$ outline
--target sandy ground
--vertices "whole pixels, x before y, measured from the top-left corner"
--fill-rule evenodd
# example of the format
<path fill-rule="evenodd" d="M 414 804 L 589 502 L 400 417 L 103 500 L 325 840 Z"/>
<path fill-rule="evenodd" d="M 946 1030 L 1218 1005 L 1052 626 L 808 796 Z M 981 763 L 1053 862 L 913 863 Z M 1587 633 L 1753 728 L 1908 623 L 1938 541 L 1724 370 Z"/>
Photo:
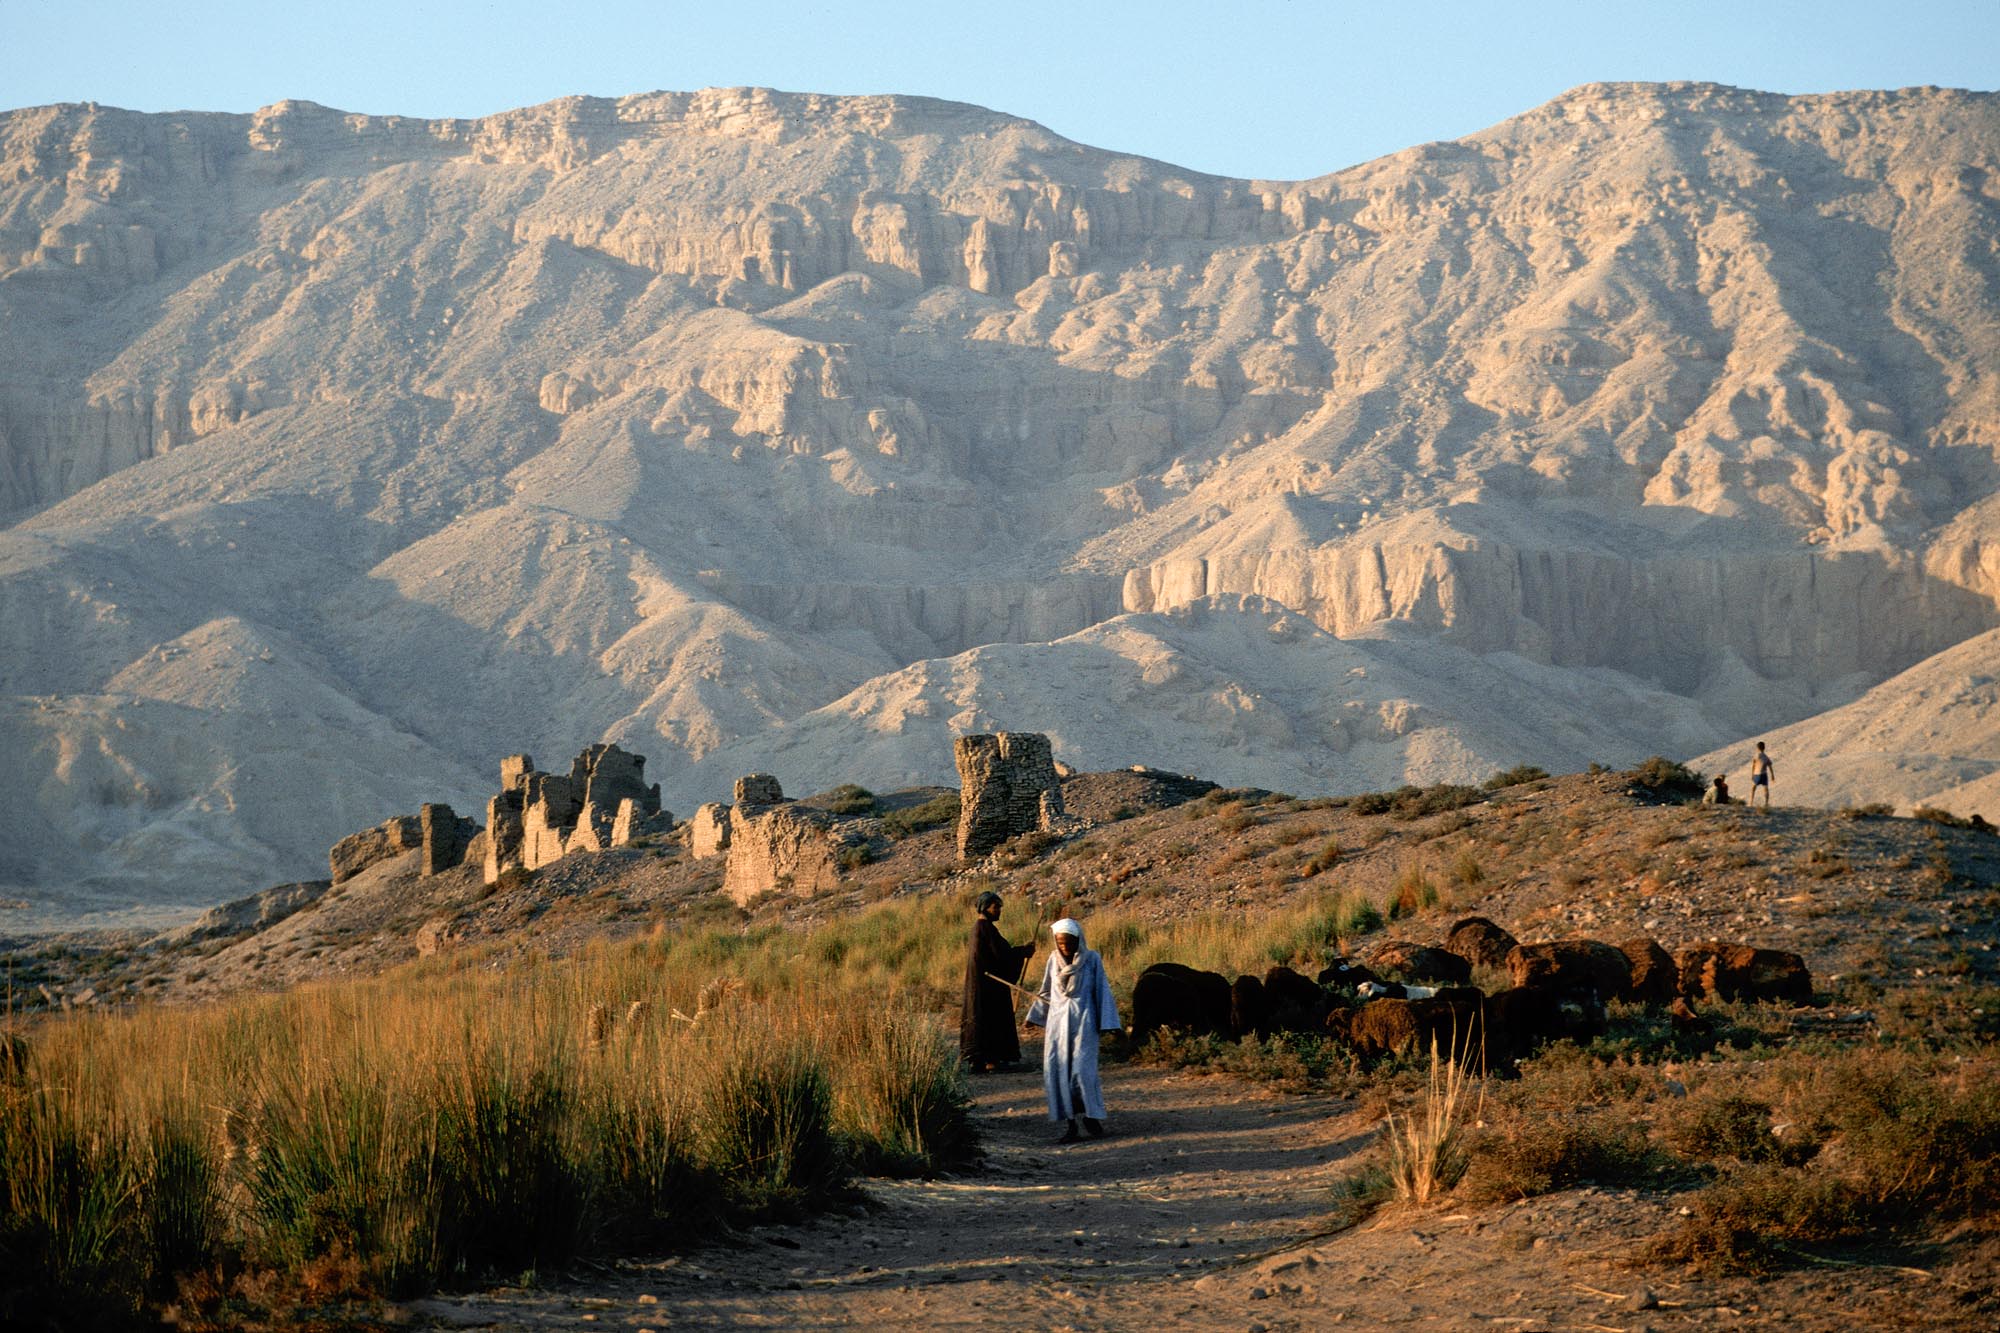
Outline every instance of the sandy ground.
<path fill-rule="evenodd" d="M 1385 1209 L 1353 1231 L 1331 1230 L 1329 1186 L 1374 1139 L 1378 1122 L 1349 1101 L 1277 1094 L 1232 1079 L 1120 1064 L 1105 1071 L 1110 1134 L 1102 1141 L 1057 1147 L 1035 1073 L 990 1076 L 975 1083 L 988 1158 L 982 1171 L 947 1180 L 870 1183 L 876 1207 L 795 1227 L 766 1229 L 668 1260 L 620 1264 L 550 1289 L 509 1288 L 418 1304 L 411 1311 L 434 1324 L 528 1329 L 823 1328 L 1308 1330 L 1333 1326 L 1497 1331 L 1731 1329 L 1990 1328 L 1983 1318 L 1961 1316 L 1953 1275 L 1887 1267 L 1812 1268 L 1759 1281 L 1635 1269 L 1626 1258 L 1635 1242 L 1667 1224 L 1676 1202 L 1625 1190 L 1584 1189 L 1480 1211 Z"/>

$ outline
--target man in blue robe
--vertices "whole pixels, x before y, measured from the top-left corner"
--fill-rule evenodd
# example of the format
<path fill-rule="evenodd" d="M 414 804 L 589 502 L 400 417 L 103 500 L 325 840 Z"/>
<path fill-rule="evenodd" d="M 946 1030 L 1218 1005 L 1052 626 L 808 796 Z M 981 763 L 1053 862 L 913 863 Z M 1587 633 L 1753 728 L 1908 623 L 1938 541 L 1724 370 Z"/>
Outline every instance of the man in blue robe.
<path fill-rule="evenodd" d="M 1099 1033 L 1119 1029 L 1121 1023 L 1100 954 L 1084 947 L 1082 926 L 1075 919 L 1065 918 L 1051 926 L 1055 946 L 1027 1022 L 1045 1028 L 1043 1059 L 1044 1081 L 1051 1120 L 1067 1123 L 1059 1144 L 1079 1141 L 1078 1120 L 1092 1137 L 1102 1137 L 1105 1112 L 1098 1072 Z"/>

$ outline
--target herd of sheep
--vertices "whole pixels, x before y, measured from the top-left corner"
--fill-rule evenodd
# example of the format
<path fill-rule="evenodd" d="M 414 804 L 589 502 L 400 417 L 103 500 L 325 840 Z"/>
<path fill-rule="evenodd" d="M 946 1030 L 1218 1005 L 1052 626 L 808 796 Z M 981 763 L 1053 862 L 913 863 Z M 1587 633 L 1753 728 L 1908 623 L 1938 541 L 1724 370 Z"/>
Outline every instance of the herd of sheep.
<path fill-rule="evenodd" d="M 1713 941 L 1686 945 L 1671 955 L 1655 939 L 1639 938 L 1615 945 L 1582 938 L 1525 944 L 1485 917 L 1457 921 L 1442 948 L 1393 941 L 1373 949 L 1364 963 L 1339 960 L 1311 979 L 1285 965 L 1231 981 L 1220 974 L 1165 961 L 1148 967 L 1134 983 L 1131 1036 L 1136 1046 L 1161 1029 L 1236 1037 L 1284 1032 L 1323 1032 L 1351 1046 L 1362 1057 L 1435 1049 L 1493 1072 L 1504 1072 L 1547 1041 L 1591 1037 L 1603 1031 L 1608 1003 L 1616 1001 L 1670 1007 L 1676 1024 L 1698 1024 L 1693 1002 L 1716 1000 L 1810 1002 L 1812 979 L 1803 959 L 1795 953 Z M 1489 993 L 1473 984 L 1474 968 L 1505 972 L 1512 984 Z"/>

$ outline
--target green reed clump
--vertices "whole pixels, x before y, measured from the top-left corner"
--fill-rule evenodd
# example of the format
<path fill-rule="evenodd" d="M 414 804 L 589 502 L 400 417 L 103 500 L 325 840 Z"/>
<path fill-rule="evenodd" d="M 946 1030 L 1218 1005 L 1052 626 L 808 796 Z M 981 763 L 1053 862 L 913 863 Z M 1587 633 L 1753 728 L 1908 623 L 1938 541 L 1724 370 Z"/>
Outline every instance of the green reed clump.
<path fill-rule="evenodd" d="M 196 1107 L 184 1104 L 166 1106 L 150 1127 L 143 1157 L 140 1223 L 148 1274 L 156 1294 L 167 1294 L 174 1275 L 196 1271 L 214 1262 L 223 1249 L 226 1222 L 223 1161 Z"/>
<path fill-rule="evenodd" d="M 431 1177 L 437 1192 L 440 1262 L 445 1272 L 474 1274 L 558 1270 L 579 1252 L 596 1165 L 575 1134 L 576 1076 L 561 1056 L 520 1059 L 503 1052 L 490 1052 L 444 1069 L 433 1105 L 438 1113 Z"/>
<path fill-rule="evenodd" d="M 1380 910 L 1362 891 L 1349 890 L 1338 894 L 1316 897 L 1300 907 L 1281 913 L 1266 932 L 1260 961 L 1275 964 L 1301 963 L 1314 970 L 1340 958 L 1343 940 L 1381 928 L 1383 918 Z"/>
<path fill-rule="evenodd" d="M 836 1121 L 863 1168 L 876 1175 L 921 1175 L 969 1161 L 976 1147 L 970 1119 L 970 1094 L 956 1050 L 937 1023 L 915 1015 L 889 1015 L 878 1021 L 853 1022 L 837 1043 Z"/>
<path fill-rule="evenodd" d="M 445 1269 L 441 1232 L 451 1164 L 439 1150 L 436 1119 L 420 1113 L 420 1104 L 381 1070 L 364 1067 L 300 1069 L 268 1090 L 254 1124 L 254 1155 L 245 1180 L 254 1257 L 281 1272 L 299 1272 L 326 1253 L 341 1252 L 358 1260 L 369 1279 L 394 1295 L 420 1290 L 436 1282 Z"/>
<path fill-rule="evenodd" d="M 141 1167 L 128 1133 L 121 1124 L 99 1122 L 65 1089 L 43 1086 L 8 1092 L 0 1101 L 0 1267 L 0 1321 L 17 1319 L 25 1323 L 59 1312 L 84 1321 L 125 1312 L 134 1304 L 143 1272 L 135 1262 L 141 1251 L 133 1223 L 142 1186 Z"/>
<path fill-rule="evenodd" d="M 834 1127 L 831 1083 L 817 1052 L 805 1041 L 758 1042 L 738 1027 L 723 1038 L 727 1056 L 714 1064 L 704 1090 L 699 1131 L 708 1158 L 728 1184 L 733 1202 L 755 1214 L 789 1214 L 829 1196 L 844 1178 L 848 1162 Z"/>
<path fill-rule="evenodd" d="M 891 1006 L 859 1010 L 784 959 L 779 942 L 750 931 L 732 947 L 694 931 L 690 952 L 711 951 L 758 979 L 749 984 L 726 968 L 662 968 L 659 941 L 603 947 L 564 963 L 526 961 L 497 969 L 408 968 L 394 976 L 190 1008 L 51 1018 L 40 1026 L 21 1070 L 0 1088 L 0 1321 L 81 1308 L 107 1326 L 165 1307 L 186 1278 L 226 1302 L 224 1273 L 239 1274 L 267 1300 L 314 1299 L 330 1290 L 405 1295 L 439 1285 L 558 1270 L 580 1253 L 654 1248 L 704 1233 L 718 1223 L 810 1207 L 838 1195 L 854 1169 L 936 1171 L 970 1151 L 966 1098 L 955 1054 L 934 1022 Z M 857 930 L 852 947 L 865 956 L 885 925 Z"/>
<path fill-rule="evenodd" d="M 599 1086 L 580 1108 L 583 1141 L 594 1146 L 595 1186 L 590 1214 L 596 1248 L 640 1251 L 679 1244 L 706 1232 L 725 1217 L 725 1188 L 718 1172 L 701 1156 L 686 1098 L 663 1087 L 627 1088 L 624 1096 Z"/>

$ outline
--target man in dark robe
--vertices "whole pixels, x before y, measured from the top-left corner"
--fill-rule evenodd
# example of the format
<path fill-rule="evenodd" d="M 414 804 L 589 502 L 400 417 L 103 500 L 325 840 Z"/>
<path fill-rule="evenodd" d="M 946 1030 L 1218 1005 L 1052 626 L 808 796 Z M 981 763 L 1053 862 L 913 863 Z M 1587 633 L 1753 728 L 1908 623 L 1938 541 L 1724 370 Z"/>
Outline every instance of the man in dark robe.
<path fill-rule="evenodd" d="M 1015 1017 L 1014 993 L 1005 982 L 1017 981 L 1036 947 L 1032 941 L 1022 946 L 1010 945 L 996 928 L 1003 908 L 999 896 L 991 891 L 980 894 L 976 907 L 977 917 L 969 941 L 960 1033 L 961 1053 L 973 1073 L 1017 1063 L 1021 1055 Z"/>

